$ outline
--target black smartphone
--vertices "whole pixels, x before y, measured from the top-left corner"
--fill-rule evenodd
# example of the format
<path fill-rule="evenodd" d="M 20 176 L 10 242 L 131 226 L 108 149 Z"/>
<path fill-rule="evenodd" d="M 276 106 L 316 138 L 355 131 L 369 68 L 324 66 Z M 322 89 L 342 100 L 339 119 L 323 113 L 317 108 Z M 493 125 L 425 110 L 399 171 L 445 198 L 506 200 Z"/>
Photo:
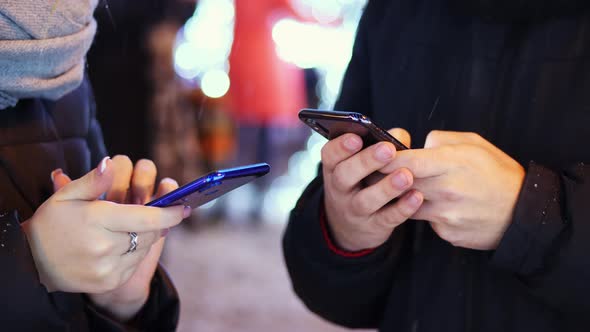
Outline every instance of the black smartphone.
<path fill-rule="evenodd" d="M 330 140 L 347 133 L 353 133 L 359 135 L 363 140 L 364 148 L 382 141 L 392 142 L 398 151 L 409 149 L 385 130 L 375 124 L 366 116 L 360 113 L 311 109 L 304 109 L 299 112 L 299 119 L 319 134 Z"/>
<path fill-rule="evenodd" d="M 265 175 L 270 171 L 270 166 L 265 163 L 257 164 L 247 165 L 229 169 L 215 171 L 201 177 L 165 195 L 146 204 L 147 206 L 164 207 L 174 205 L 184 205 L 196 208 L 225 194 L 255 179 Z"/>

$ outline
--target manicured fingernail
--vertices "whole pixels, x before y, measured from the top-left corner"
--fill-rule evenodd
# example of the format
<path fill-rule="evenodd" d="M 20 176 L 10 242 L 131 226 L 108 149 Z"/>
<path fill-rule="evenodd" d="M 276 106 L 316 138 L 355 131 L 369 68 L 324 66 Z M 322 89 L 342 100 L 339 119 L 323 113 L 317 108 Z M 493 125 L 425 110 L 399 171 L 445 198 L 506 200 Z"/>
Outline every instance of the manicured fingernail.
<path fill-rule="evenodd" d="M 355 151 L 362 147 L 362 141 L 357 137 L 353 136 L 346 139 L 345 138 L 344 144 L 347 149 L 351 151 Z"/>
<path fill-rule="evenodd" d="M 375 152 L 375 157 L 380 161 L 386 162 L 392 159 L 394 153 L 393 151 L 388 145 L 384 144 L 380 144 L 377 148 Z"/>
<path fill-rule="evenodd" d="M 63 170 L 60 168 L 58 168 L 51 172 L 50 176 L 53 183 L 55 181 L 55 177 L 58 175 L 63 173 Z"/>
<path fill-rule="evenodd" d="M 405 189 L 409 183 L 410 181 L 406 173 L 401 171 L 394 175 L 392 180 L 395 187 L 399 189 Z"/>
<path fill-rule="evenodd" d="M 421 204 L 422 199 L 420 194 L 418 192 L 414 191 L 415 192 L 412 192 L 408 198 L 408 202 L 413 206 L 417 206 Z"/>
<path fill-rule="evenodd" d="M 100 175 L 104 174 L 108 166 L 108 162 L 110 159 L 110 157 L 108 156 L 104 158 L 103 158 L 99 165 L 97 169 L 99 174 Z"/>
<path fill-rule="evenodd" d="M 192 208 L 189 206 L 185 206 L 183 212 L 183 216 L 184 218 L 188 218 L 191 214 L 192 212 Z"/>
<path fill-rule="evenodd" d="M 161 237 L 164 237 L 169 233 L 170 229 L 168 228 L 164 229 L 161 231 Z"/>

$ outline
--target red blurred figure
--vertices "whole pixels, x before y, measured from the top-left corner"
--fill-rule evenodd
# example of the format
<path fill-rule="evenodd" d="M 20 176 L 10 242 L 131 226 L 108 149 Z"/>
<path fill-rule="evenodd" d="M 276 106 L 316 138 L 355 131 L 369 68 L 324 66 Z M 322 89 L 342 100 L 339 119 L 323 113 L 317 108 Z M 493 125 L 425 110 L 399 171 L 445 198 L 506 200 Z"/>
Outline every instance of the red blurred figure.
<path fill-rule="evenodd" d="M 231 82 L 229 97 L 231 104 L 230 109 L 240 124 L 251 126 L 264 125 L 292 126 L 297 124 L 297 113 L 299 109 L 304 107 L 306 103 L 305 85 L 303 71 L 291 64 L 285 62 L 278 57 L 275 50 L 275 44 L 272 38 L 272 27 L 281 18 L 296 15 L 290 6 L 288 0 L 235 0 L 235 22 L 234 41 L 230 57 L 230 70 L 229 74 Z"/>

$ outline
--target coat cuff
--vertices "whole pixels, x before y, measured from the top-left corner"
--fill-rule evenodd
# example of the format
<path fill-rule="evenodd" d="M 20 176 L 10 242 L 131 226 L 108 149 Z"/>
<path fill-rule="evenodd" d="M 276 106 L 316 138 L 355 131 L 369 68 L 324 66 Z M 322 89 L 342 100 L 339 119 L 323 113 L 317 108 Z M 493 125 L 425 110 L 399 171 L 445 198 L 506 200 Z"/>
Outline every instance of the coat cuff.
<path fill-rule="evenodd" d="M 337 245 L 331 234 L 330 228 L 327 220 L 325 207 L 322 201 L 320 209 L 320 224 L 323 236 L 326 244 L 330 250 L 335 254 L 342 257 L 349 258 L 357 258 L 366 256 L 374 252 L 375 248 L 364 249 L 357 251 L 350 251 L 343 249 Z"/>
<path fill-rule="evenodd" d="M 511 225 L 509 226 L 492 258 L 492 264 L 502 269 L 511 271 L 522 276 L 532 274 L 541 269 L 544 264 L 544 260 L 547 255 L 554 240 L 565 227 L 565 221 L 561 214 L 561 183 L 559 174 L 549 169 L 531 162 L 528 169 L 515 209 Z"/>

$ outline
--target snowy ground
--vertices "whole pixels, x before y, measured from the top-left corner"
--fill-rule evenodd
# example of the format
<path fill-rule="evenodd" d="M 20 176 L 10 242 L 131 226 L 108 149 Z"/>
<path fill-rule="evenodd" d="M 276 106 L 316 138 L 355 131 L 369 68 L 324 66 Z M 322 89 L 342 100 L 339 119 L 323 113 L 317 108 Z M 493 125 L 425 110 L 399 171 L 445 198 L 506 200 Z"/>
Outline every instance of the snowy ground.
<path fill-rule="evenodd" d="M 169 235 L 163 261 L 180 294 L 182 306 L 178 332 L 273 332 L 277 331 L 284 332 L 340 332 L 348 330 L 334 326 L 309 312 L 292 291 L 283 262 L 280 241 L 283 225 L 273 225 L 263 224 L 256 227 L 225 225 L 202 227 L 193 232 L 183 228 L 174 229 Z"/>

